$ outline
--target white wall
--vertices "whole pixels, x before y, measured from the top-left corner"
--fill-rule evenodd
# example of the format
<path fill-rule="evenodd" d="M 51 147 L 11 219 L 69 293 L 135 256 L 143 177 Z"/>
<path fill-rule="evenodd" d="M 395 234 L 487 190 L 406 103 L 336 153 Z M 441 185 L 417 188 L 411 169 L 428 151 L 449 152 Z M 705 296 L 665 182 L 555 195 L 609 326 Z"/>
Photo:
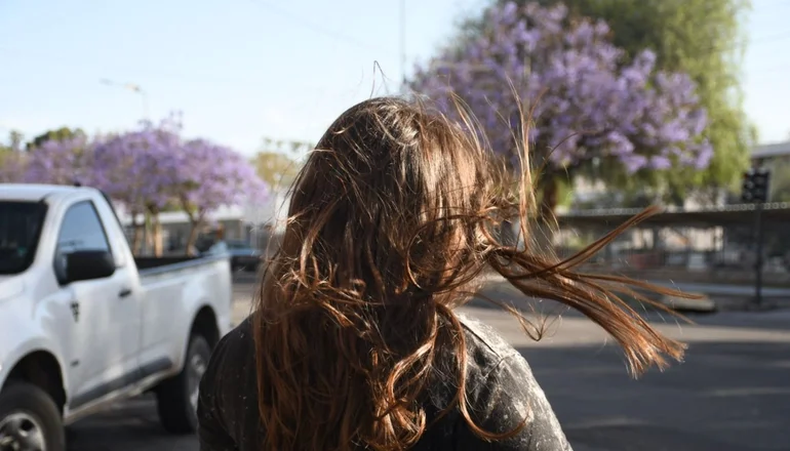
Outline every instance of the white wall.
<path fill-rule="evenodd" d="M 259 204 L 249 203 L 245 206 L 240 208 L 240 214 L 244 221 L 251 224 L 273 224 L 277 230 L 283 229 L 287 218 L 288 203 L 290 199 L 286 190 L 282 189 L 281 191 L 271 192 L 267 200 Z"/>

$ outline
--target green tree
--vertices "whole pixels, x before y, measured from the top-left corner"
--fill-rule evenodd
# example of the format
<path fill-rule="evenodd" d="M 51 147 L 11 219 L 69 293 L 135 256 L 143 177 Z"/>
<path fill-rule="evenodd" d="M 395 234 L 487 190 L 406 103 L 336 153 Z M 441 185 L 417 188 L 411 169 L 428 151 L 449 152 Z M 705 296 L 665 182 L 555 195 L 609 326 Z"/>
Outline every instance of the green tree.
<path fill-rule="evenodd" d="M 253 158 L 252 163 L 256 170 L 259 177 L 271 187 L 277 189 L 284 186 L 288 186 L 294 179 L 299 169 L 298 163 L 284 154 L 276 152 L 271 152 L 261 151 Z"/>
<path fill-rule="evenodd" d="M 0 143 L 0 183 L 17 182 L 20 178 L 20 172 L 24 164 L 24 156 L 21 151 L 24 140 L 24 136 L 21 132 L 14 130 L 10 130 L 8 137 L 7 144 Z"/>
<path fill-rule="evenodd" d="M 297 159 L 314 148 L 313 144 L 306 142 L 277 140 L 269 138 L 263 138 L 261 147 L 252 162 L 260 178 L 270 187 L 275 190 L 289 186 L 295 178 L 301 166 Z"/>
<path fill-rule="evenodd" d="M 755 130 L 749 122 L 743 110 L 743 97 L 740 85 L 740 67 L 746 46 L 742 23 L 751 6 L 750 0 L 537 0 L 542 6 L 564 3 L 575 17 L 590 17 L 605 20 L 612 30 L 614 45 L 626 51 L 625 64 L 641 50 L 650 49 L 658 55 L 656 69 L 687 74 L 697 83 L 701 105 L 707 109 L 709 120 L 705 135 L 714 148 L 714 156 L 710 165 L 704 172 L 688 168 L 676 168 L 670 171 L 643 171 L 639 177 L 628 176 L 614 167 L 600 167 L 597 174 L 587 174 L 591 176 L 605 176 L 606 180 L 630 193 L 647 185 L 658 190 L 657 196 L 670 203 L 678 203 L 690 193 L 689 187 L 700 194 L 714 194 L 720 189 L 735 189 L 740 178 L 740 173 L 748 164 L 750 151 L 756 138 Z M 480 18 L 471 18 L 462 27 L 462 36 L 473 39 L 480 28 Z M 536 0 L 515 0 L 519 4 Z M 498 3 L 505 3 L 509 0 L 493 0 Z"/>
<path fill-rule="evenodd" d="M 50 130 L 42 134 L 35 137 L 32 141 L 28 142 L 26 147 L 28 151 L 33 148 L 38 147 L 50 140 L 62 141 L 73 138 L 79 135 L 85 135 L 85 132 L 79 128 L 71 129 L 67 127 L 63 127 L 54 130 Z"/>
<path fill-rule="evenodd" d="M 20 151 L 22 147 L 24 140 L 24 136 L 21 132 L 14 130 L 9 131 L 9 136 L 8 143 L 9 141 L 8 149 L 12 151 Z"/>

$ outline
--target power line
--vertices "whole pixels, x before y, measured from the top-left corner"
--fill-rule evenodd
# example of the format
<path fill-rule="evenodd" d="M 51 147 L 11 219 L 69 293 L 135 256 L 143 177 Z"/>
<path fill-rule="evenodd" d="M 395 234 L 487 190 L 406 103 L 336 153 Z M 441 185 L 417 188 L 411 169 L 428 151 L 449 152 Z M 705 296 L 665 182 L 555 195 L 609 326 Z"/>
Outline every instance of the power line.
<path fill-rule="evenodd" d="M 307 20 L 302 16 L 284 9 L 273 3 L 257 0 L 250 0 L 251 3 L 281 17 L 288 19 L 298 26 L 311 31 L 360 48 L 379 53 L 390 54 L 396 53 L 396 50 L 390 49 L 386 50 L 369 44 L 353 36 L 328 28 L 321 24 Z M 169 78 L 193 81 L 200 81 L 210 83 L 217 83 L 236 84 L 241 83 L 258 85 L 261 81 L 257 79 L 243 80 L 234 78 L 196 77 L 192 74 L 186 74 L 159 72 L 155 73 L 147 71 L 153 75 L 163 78 Z M 75 61 L 72 55 L 61 56 L 62 52 L 54 52 L 45 56 L 47 60 L 60 60 L 69 64 L 85 66 L 83 62 Z M 5 47 L 0 47 L 0 52 L 16 53 L 23 57 L 33 57 L 38 59 L 38 55 Z M 117 69 L 138 73 L 140 67 L 119 68 Z M 109 70 L 108 66 L 101 66 L 103 71 Z"/>
<path fill-rule="evenodd" d="M 128 73 L 132 73 L 136 76 L 150 76 L 181 81 L 218 84 L 239 84 L 260 85 L 260 79 L 249 78 L 251 79 L 217 77 L 195 76 L 194 72 L 177 72 L 154 70 L 140 69 L 140 66 L 130 66 L 112 64 L 106 65 L 95 59 L 87 61 L 77 60 L 70 54 L 66 54 L 58 49 L 54 49 L 51 53 L 44 54 L 40 53 L 33 54 L 15 49 L 0 46 L 0 53 L 15 54 L 17 55 L 8 58 L 15 58 L 19 57 L 24 58 L 28 57 L 40 60 L 45 60 L 49 62 L 56 62 L 66 67 L 78 66 L 83 67 L 87 65 L 93 66 L 99 69 L 98 72 L 103 73 L 115 71 Z"/>
<path fill-rule="evenodd" d="M 406 67 L 407 62 L 406 43 L 406 0 L 399 0 L 400 11 L 399 12 L 399 34 L 401 74 L 401 89 L 405 89 L 407 84 Z"/>
<path fill-rule="evenodd" d="M 290 20 L 295 24 L 303 28 L 359 47 L 378 52 L 383 50 L 367 43 L 355 37 L 326 27 L 322 24 L 306 20 L 304 16 L 286 10 L 273 3 L 257 0 L 250 0 L 251 3 L 257 6 L 282 17 Z M 389 50 L 385 53 L 392 53 L 392 50 Z"/>
<path fill-rule="evenodd" d="M 98 64 L 96 60 L 87 62 L 75 60 L 73 56 L 59 51 L 54 51 L 45 55 L 41 54 L 35 54 L 7 47 L 0 46 L 0 53 L 11 53 L 23 58 L 45 59 L 49 61 L 58 61 L 65 66 L 73 66 L 78 65 L 82 67 L 93 63 L 104 73 L 114 70 L 132 73 L 139 77 L 147 75 L 162 78 L 167 78 L 182 81 L 217 84 L 239 84 L 260 85 L 260 79 L 249 79 L 197 76 L 193 73 L 187 73 L 140 70 L 140 66 L 109 66 Z M 249 0 L 253 4 L 266 9 L 282 17 L 290 19 L 303 28 L 370 50 L 381 51 L 352 36 L 332 30 L 321 25 L 305 20 L 297 14 L 290 12 L 270 3 L 257 0 Z M 735 42 L 748 45 L 776 43 L 790 39 L 790 32 L 785 32 L 752 39 L 739 40 Z M 401 64 L 405 66 L 405 48 L 404 37 L 401 36 Z M 714 47 L 710 47 L 711 54 L 719 50 Z M 401 34 L 405 33 L 401 29 Z"/>
<path fill-rule="evenodd" d="M 100 79 L 100 83 L 107 86 L 115 87 L 128 90 L 140 96 L 142 101 L 143 111 L 143 119 L 147 120 L 149 119 L 148 108 L 148 95 L 147 91 L 143 90 L 139 85 L 132 83 L 119 83 L 109 79 L 104 78 Z"/>
<path fill-rule="evenodd" d="M 758 79 L 764 76 L 769 75 L 773 75 L 779 72 L 790 72 L 790 65 L 784 64 L 785 65 L 774 66 L 759 70 L 750 76 L 746 76 L 745 79 L 749 80 Z"/>
<path fill-rule="evenodd" d="M 789 32 L 779 34 L 766 36 L 762 37 L 758 37 L 757 39 L 751 39 L 749 38 L 745 39 L 743 43 L 748 44 L 746 45 L 758 43 L 769 43 L 781 41 L 790 38 L 790 32 Z"/>

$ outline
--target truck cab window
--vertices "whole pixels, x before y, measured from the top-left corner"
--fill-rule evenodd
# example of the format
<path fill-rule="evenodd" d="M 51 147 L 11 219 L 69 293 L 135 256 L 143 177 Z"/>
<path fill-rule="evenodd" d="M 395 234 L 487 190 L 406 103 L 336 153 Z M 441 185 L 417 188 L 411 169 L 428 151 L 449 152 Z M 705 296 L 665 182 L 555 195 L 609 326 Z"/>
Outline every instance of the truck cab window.
<path fill-rule="evenodd" d="M 22 273 L 32 264 L 38 244 L 42 226 L 47 209 L 46 204 L 35 202 L 0 201 L 0 275 L 9 275 Z"/>
<path fill-rule="evenodd" d="M 70 206 L 64 217 L 58 236 L 54 266 L 56 275 L 59 281 L 65 280 L 66 270 L 66 257 L 71 253 L 78 251 L 104 251 L 111 252 L 109 242 L 96 209 L 90 201 L 83 201 Z"/>

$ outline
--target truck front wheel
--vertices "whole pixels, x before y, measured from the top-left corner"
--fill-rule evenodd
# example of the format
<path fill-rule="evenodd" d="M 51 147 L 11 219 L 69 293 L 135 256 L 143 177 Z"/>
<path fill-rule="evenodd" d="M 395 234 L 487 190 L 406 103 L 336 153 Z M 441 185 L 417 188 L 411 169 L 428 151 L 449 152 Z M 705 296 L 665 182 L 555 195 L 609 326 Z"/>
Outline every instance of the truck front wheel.
<path fill-rule="evenodd" d="M 197 407 L 199 383 L 206 369 L 211 353 L 211 348 L 207 340 L 202 335 L 192 335 L 188 345 L 184 367 L 180 373 L 171 379 L 164 381 L 157 389 L 158 411 L 161 423 L 168 432 L 179 434 L 194 433 L 197 429 Z"/>
<path fill-rule="evenodd" d="M 13 382 L 0 393 L 0 450 L 65 451 L 65 433 L 58 408 L 50 396 L 42 389 L 34 385 L 24 382 Z"/>

